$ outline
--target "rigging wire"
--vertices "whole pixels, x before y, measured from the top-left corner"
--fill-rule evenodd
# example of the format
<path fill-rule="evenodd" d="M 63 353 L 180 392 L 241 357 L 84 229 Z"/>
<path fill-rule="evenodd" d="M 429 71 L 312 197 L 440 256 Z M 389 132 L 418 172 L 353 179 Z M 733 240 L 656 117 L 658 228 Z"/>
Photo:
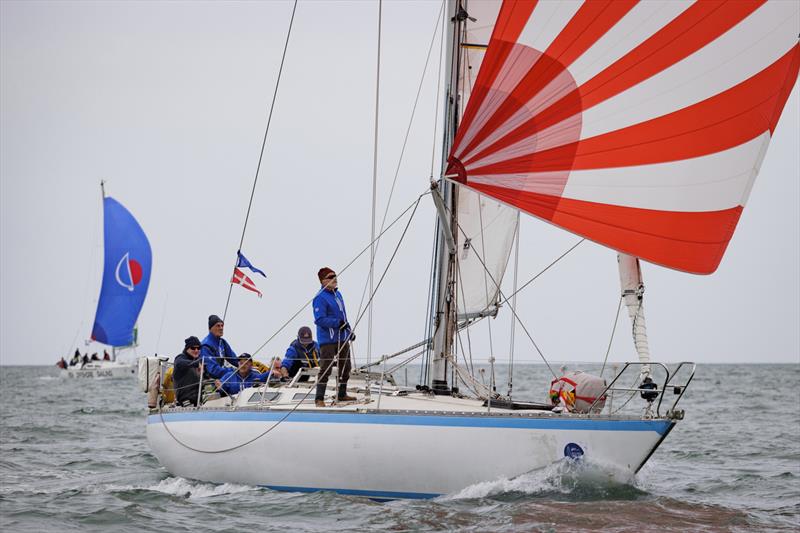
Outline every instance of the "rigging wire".
<path fill-rule="evenodd" d="M 160 345 L 160 341 L 163 329 L 165 319 L 168 300 L 168 291 L 165 296 L 164 304 L 162 312 L 161 322 L 160 324 L 159 331 L 156 344 L 156 354 Z"/>
<path fill-rule="evenodd" d="M 519 322 L 523 330 L 526 334 L 534 347 L 550 371 L 554 378 L 558 377 L 551 367 L 549 363 L 541 350 L 518 315 L 515 309 L 509 304 L 509 308 L 514 316 L 515 320 Z M 483 259 L 476 252 L 476 256 L 483 266 L 484 269 L 498 288 L 500 295 L 504 297 L 502 290 L 497 282 L 490 273 Z M 464 236 L 466 234 L 460 224 L 457 224 L 458 229 Z M 505 298 L 504 302 L 508 302 L 508 298 Z"/>
<path fill-rule="evenodd" d="M 369 280 L 369 285 L 370 293 L 373 293 L 374 273 L 374 265 L 376 249 L 375 236 L 375 219 L 377 199 L 377 175 L 378 153 L 379 120 L 380 72 L 381 44 L 381 28 L 382 0 L 378 0 L 377 50 L 376 73 L 375 104 L 374 138 L 373 155 L 372 205 L 371 208 L 371 234 Z M 368 309 L 367 352 L 367 362 L 371 362 L 372 345 L 373 305 L 369 305 Z"/>
<path fill-rule="evenodd" d="M 515 235 L 515 255 L 513 279 L 513 287 L 512 306 L 516 308 L 516 299 L 518 280 L 519 254 L 520 229 L 520 220 L 519 213 L 517 213 L 517 219 Z M 510 342 L 510 359 L 508 373 L 508 383 L 507 396 L 511 400 L 513 385 L 513 373 L 515 349 L 515 337 L 516 321 L 511 321 Z"/>
<path fill-rule="evenodd" d="M 232 451 L 243 447 L 263 437 L 269 433 L 284 421 L 303 404 L 303 402 L 315 388 L 310 386 L 304 397 L 291 409 L 282 417 L 271 426 L 258 435 L 244 442 L 234 446 L 218 450 L 203 450 L 195 448 L 183 442 L 175 436 L 169 428 L 163 416 L 162 406 L 159 405 L 159 414 L 160 420 L 165 429 L 172 438 L 179 444 L 188 449 L 199 453 L 210 454 L 222 453 Z M 396 256 L 405 237 L 416 212 L 418 205 L 425 194 L 421 194 L 417 199 L 413 205 L 413 211 L 409 217 L 400 239 L 397 244 L 392 254 L 388 263 L 381 276 L 375 289 L 375 292 L 371 294 L 367 305 L 369 305 L 384 280 L 393 261 Z M 363 312 L 356 320 L 353 326 L 354 331 L 364 315 Z M 330 362 L 328 368 L 332 367 L 339 357 L 339 352 Z M 268 387 L 268 383 L 264 385 L 262 395 L 266 393 Z M 344 344 L 339 350 L 340 351 L 348 344 Z"/>
<path fill-rule="evenodd" d="M 279 334 L 313 301 L 313 297 L 305 302 L 299 310 L 295 313 L 286 321 L 263 343 L 251 354 L 255 355 L 261 350 Z M 418 205 L 421 199 L 428 194 L 430 194 L 430 190 L 426 190 L 394 219 L 376 238 L 377 241 L 387 232 L 410 210 Z M 366 251 L 370 249 L 370 243 L 366 246 L 349 262 L 341 269 L 336 271 L 338 274 L 345 273 Z"/>
<path fill-rule="evenodd" d="M 93 217 L 93 228 L 91 234 L 94 240 L 90 248 L 90 262 L 91 268 L 87 269 L 83 292 L 84 300 L 83 306 L 85 309 L 87 301 L 92 302 L 89 291 L 91 276 L 97 272 L 96 264 L 95 263 L 98 249 L 101 245 L 97 245 L 98 227 L 98 220 L 103 220 L 103 211 L 101 210 L 100 217 Z M 77 344 L 78 338 L 86 320 L 86 314 L 80 313 L 83 317 L 80 322 L 67 352 L 71 358 L 72 354 L 68 352 L 74 345 L 77 350 Z M 104 209 L 104 205 L 103 200 L 105 197 L 101 195 L 101 209 Z M 101 180 L 101 191 L 103 182 Z"/>
<path fill-rule="evenodd" d="M 616 312 L 615 319 L 610 338 L 608 346 L 607 351 L 604 358 L 602 367 L 601 368 L 600 377 L 602 377 L 607 361 L 610 352 L 618 321 L 620 313 L 621 307 L 624 297 L 621 295 L 619 299 L 618 307 Z"/>
<path fill-rule="evenodd" d="M 508 302 L 509 299 L 515 296 L 529 285 L 548 270 L 585 241 L 585 238 L 582 238 L 542 270 L 520 287 L 513 293 L 500 302 L 499 305 L 500 306 Z"/>
<path fill-rule="evenodd" d="M 429 275 L 428 311 L 426 318 L 426 325 L 425 336 L 431 340 L 433 336 L 436 298 L 438 291 L 438 279 L 436 275 L 436 266 L 439 261 L 439 243 L 442 229 L 437 216 L 436 221 Z M 441 15 L 446 1 L 443 0 L 440 9 L 441 28 L 438 55 L 437 77 L 434 115 L 433 135 L 431 145 L 431 159 L 429 181 L 433 183 L 436 149 L 438 144 L 436 140 L 439 121 L 439 106 L 442 84 L 442 58 L 445 52 L 446 17 Z M 420 359 L 419 384 L 428 383 L 430 363 L 432 348 L 432 342 L 428 343 L 424 357 Z M 446 116 L 443 120 L 443 130 L 442 135 L 446 136 Z"/>
<path fill-rule="evenodd" d="M 514 319 L 518 321 L 523 330 L 547 367 L 550 371 L 554 378 L 558 377 L 552 368 L 541 350 L 534 340 L 527 328 L 518 315 L 513 306 L 509 305 L 509 308 L 514 316 Z M 582 237 L 578 242 L 551 263 L 519 289 L 513 294 L 516 294 L 525 287 L 536 279 L 573 250 L 586 239 Z M 475 254 L 487 274 L 498 288 L 500 296 L 504 298 L 500 305 L 508 302 L 510 297 L 505 297 L 502 290 L 497 282 L 489 271 L 482 257 L 477 253 Z M 457 229 L 466 237 L 466 232 L 456 220 Z"/>
<path fill-rule="evenodd" d="M 486 257 L 484 224 L 483 219 L 483 207 L 480 194 L 477 198 L 481 240 L 481 245 L 483 257 Z M 494 355 L 491 321 L 487 321 L 488 336 L 490 353 L 493 357 Z M 488 306 L 489 288 L 488 290 L 489 283 L 487 277 L 488 270 L 485 270 L 483 278 L 485 293 L 485 297 Z M 499 291 L 499 286 L 496 287 Z"/>
<path fill-rule="evenodd" d="M 381 224 L 381 230 L 384 228 L 393 197 L 400 170 L 404 157 L 405 152 L 420 96 L 426 75 L 428 65 L 438 29 L 439 19 L 443 17 L 441 7 L 434 30 L 420 81 L 418 87 L 411 114 L 394 174 Z M 357 314 L 361 313 L 364 299 L 367 289 L 367 284 L 365 283 L 359 304 Z M 379 239 L 375 245 L 376 251 L 380 244 Z M 437 111 L 438 109 L 438 84 L 437 86 Z"/>
<path fill-rule="evenodd" d="M 246 232 L 247 227 L 262 162 L 265 150 L 266 143 L 280 83 L 286 55 L 291 34 L 297 6 L 297 0 L 295 0 L 293 6 L 292 12 L 284 46 L 277 78 L 270 107 L 257 165 L 255 172 L 253 183 L 239 245 L 236 251 L 241 251 Z M 223 314 L 223 321 L 225 320 L 230 300 L 233 284 L 229 282 L 229 289 Z M 237 255 L 237 261 L 234 268 L 238 265 L 238 252 Z"/>

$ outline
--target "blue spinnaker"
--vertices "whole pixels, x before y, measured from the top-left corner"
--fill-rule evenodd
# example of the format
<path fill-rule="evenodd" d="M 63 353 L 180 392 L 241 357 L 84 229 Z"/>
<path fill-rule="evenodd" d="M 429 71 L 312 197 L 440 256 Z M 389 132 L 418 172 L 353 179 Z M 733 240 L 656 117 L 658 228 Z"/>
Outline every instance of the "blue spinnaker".
<path fill-rule="evenodd" d="M 111 197 L 105 197 L 104 202 L 104 268 L 102 285 L 92 332 L 92 339 L 98 342 L 117 347 L 131 345 L 134 341 L 134 327 L 146 295 L 151 275 L 152 257 L 150 245 L 144 231 L 128 210 Z"/>

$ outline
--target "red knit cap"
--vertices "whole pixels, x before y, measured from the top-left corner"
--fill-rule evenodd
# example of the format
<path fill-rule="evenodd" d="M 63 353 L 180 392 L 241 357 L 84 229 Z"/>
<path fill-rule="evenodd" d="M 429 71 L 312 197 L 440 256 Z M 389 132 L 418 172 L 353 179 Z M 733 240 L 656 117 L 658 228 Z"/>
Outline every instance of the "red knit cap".
<path fill-rule="evenodd" d="M 320 282 L 321 282 L 330 274 L 335 274 L 335 272 L 331 269 L 327 267 L 322 267 L 318 272 L 318 277 Z"/>

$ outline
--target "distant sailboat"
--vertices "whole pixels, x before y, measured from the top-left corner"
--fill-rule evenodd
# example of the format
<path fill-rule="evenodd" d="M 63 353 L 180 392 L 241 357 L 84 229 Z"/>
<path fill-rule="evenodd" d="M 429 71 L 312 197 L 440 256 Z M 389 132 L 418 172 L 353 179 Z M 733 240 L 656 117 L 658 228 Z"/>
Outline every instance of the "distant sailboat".
<path fill-rule="evenodd" d="M 448 0 L 448 89 L 445 95 L 444 171 L 430 188 L 438 213 L 429 336 L 419 344 L 428 359 L 422 384 L 415 389 L 399 388 L 387 374 L 360 372 L 347 386 L 358 401 L 315 407 L 313 382 L 247 389 L 232 398 L 210 399 L 198 408 L 165 405 L 149 412 L 146 438 L 159 461 L 171 474 L 205 481 L 241 483 L 291 491 L 327 490 L 376 498 L 430 498 L 493 479 L 514 477 L 565 460 L 586 460 L 625 478 L 637 473 L 685 414 L 676 407 L 695 373 L 692 362 L 669 367 L 650 360 L 643 314 L 643 287 L 639 258 L 679 271 L 706 274 L 715 271 L 733 234 L 784 105 L 797 79 L 800 48 L 797 43 L 799 2 L 513 1 Z M 627 363 L 611 382 L 589 396 L 580 394 L 581 373 L 554 379 L 550 396 L 558 406 L 517 402 L 478 382 L 459 361 L 455 341 L 460 331 L 509 303 L 499 292 L 521 211 L 619 252 L 621 298 L 628 307 L 639 362 Z M 288 461 L 274 450 L 291 450 L 296 460 Z M 633 368 L 633 384 L 618 379 Z"/>
<path fill-rule="evenodd" d="M 91 334 L 91 341 L 112 347 L 111 361 L 97 360 L 70 366 L 60 372 L 63 378 L 114 378 L 136 375 L 136 363 L 117 361 L 119 350 L 136 347 L 137 343 L 137 333 L 136 322 L 146 296 L 151 275 L 152 255 L 149 242 L 142 228 L 130 212 L 115 199 L 106 196 L 102 182 L 104 221 L 104 269 L 100 295 Z"/>

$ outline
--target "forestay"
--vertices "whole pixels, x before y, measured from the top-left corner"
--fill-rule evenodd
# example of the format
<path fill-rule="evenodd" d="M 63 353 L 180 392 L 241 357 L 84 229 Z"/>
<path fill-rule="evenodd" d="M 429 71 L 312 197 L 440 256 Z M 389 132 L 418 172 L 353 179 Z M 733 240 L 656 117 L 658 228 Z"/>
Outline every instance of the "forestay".
<path fill-rule="evenodd" d="M 459 287 L 458 292 L 458 314 L 460 318 L 473 318 L 479 316 L 496 314 L 499 289 L 509 258 L 519 217 L 518 210 L 504 205 L 484 195 L 480 195 L 465 187 L 461 187 L 458 194 L 458 213 L 459 229 L 457 242 Z M 501 5 L 496 0 L 471 1 L 466 6 L 471 19 L 466 19 L 462 50 L 463 54 L 459 72 L 460 108 L 462 112 L 469 100 Z"/>
<path fill-rule="evenodd" d="M 504 2 L 450 154 L 448 177 L 475 190 L 598 243 L 663 266 L 695 273 L 711 273 L 717 268 L 734 231 L 783 108 L 797 77 L 800 52 L 797 42 L 800 23 L 800 1 L 618 1 Z"/>

